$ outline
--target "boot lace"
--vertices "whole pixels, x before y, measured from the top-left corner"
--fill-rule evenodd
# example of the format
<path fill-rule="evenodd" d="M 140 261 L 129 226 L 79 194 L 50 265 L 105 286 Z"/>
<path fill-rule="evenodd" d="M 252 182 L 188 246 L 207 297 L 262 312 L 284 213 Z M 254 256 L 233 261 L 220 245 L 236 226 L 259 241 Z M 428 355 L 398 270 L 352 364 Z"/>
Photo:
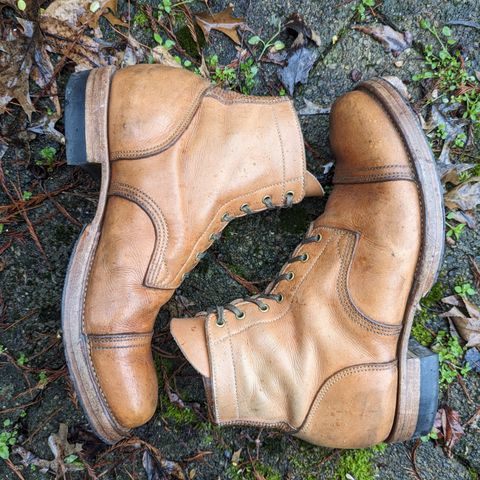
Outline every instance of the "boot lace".
<path fill-rule="evenodd" d="M 294 191 L 289 191 L 285 194 L 285 198 L 283 208 L 289 208 L 293 206 L 294 198 Z M 274 204 L 270 195 L 263 196 L 262 202 L 267 208 L 267 210 L 273 210 L 277 208 Z M 251 208 L 247 202 L 240 207 L 241 211 L 247 215 L 250 215 L 256 213 Z M 232 215 L 226 211 L 221 218 L 221 222 L 229 222 L 235 219 L 237 215 Z M 217 241 L 221 238 L 221 231 L 216 233 L 212 233 L 209 238 L 211 244 Z M 206 252 L 200 252 L 196 254 L 196 261 L 198 262 L 206 256 Z M 185 272 L 182 276 L 182 281 L 188 277 L 190 272 Z"/>
<path fill-rule="evenodd" d="M 255 304 L 261 312 L 267 312 L 270 306 L 262 300 L 273 300 L 279 303 L 283 302 L 284 296 L 280 293 L 274 294 L 270 293 L 281 281 L 292 281 L 295 276 L 293 272 L 289 271 L 290 272 L 283 273 L 274 278 L 267 292 L 243 298 L 241 301 Z M 223 327 L 226 323 L 225 316 L 225 311 L 227 310 L 233 313 L 238 320 L 244 319 L 246 315 L 245 312 L 232 303 L 229 303 L 223 306 L 217 306 L 209 308 L 206 313 L 208 315 L 215 312 L 217 315 L 216 325 L 219 327 Z M 309 259 L 309 253 L 304 253 L 288 259 L 286 263 L 288 265 L 297 262 L 307 262 Z M 321 241 L 322 236 L 319 234 L 305 238 L 299 245 L 303 245 Z"/>

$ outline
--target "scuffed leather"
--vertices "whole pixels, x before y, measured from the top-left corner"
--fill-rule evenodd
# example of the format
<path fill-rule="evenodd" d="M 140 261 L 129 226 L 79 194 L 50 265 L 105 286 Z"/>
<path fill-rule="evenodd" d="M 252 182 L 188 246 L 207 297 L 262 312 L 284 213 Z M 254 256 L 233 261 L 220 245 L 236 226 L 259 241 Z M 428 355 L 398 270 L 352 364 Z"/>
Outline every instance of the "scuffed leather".
<path fill-rule="evenodd" d="M 254 304 L 240 300 L 233 302 L 246 316 L 241 320 L 229 311 L 225 311 L 226 324 L 219 328 L 216 314 L 201 314 L 187 323 L 191 334 L 203 325 L 205 333 L 187 341 L 181 318 L 172 320 L 171 331 L 188 360 L 207 377 L 205 383 L 212 416 L 219 425 L 244 424 L 279 428 L 313 443 L 329 447 L 360 448 L 385 440 L 391 431 L 396 407 L 397 385 L 397 347 L 408 295 L 414 278 L 421 240 L 421 206 L 417 187 L 404 146 L 389 117 L 372 97 L 360 91 L 343 95 L 334 105 L 331 114 L 331 145 L 336 158 L 336 182 L 323 214 L 311 226 L 305 237 L 321 235 L 321 241 L 301 245 L 293 252 L 292 257 L 308 253 L 308 260 L 285 265 L 281 273 L 293 272 L 292 281 L 282 280 L 269 293 L 283 294 L 283 301 L 265 300 L 270 309 L 264 313 Z M 207 339 L 206 348 L 198 347 L 205 335 Z M 204 355 L 208 355 L 209 367 L 206 374 Z M 370 177 L 372 172 L 382 171 L 381 177 Z"/>
<path fill-rule="evenodd" d="M 167 302 L 186 274 L 198 263 L 200 256 L 213 242 L 212 237 L 226 226 L 225 213 L 229 218 L 245 215 L 240 209 L 245 203 L 254 211 L 265 210 L 263 198 L 268 195 L 275 206 L 283 206 L 289 191 L 293 193 L 295 204 L 306 194 L 306 176 L 303 140 L 291 101 L 282 98 L 250 97 L 224 92 L 199 77 L 184 70 L 153 65 L 139 65 L 118 71 L 113 78 L 110 91 L 108 128 L 111 170 L 109 193 L 99 242 L 91 265 L 85 298 L 84 315 L 84 331 L 89 336 L 90 354 L 99 385 L 112 414 L 121 425 L 130 428 L 143 424 L 154 414 L 157 401 L 157 381 L 147 334 L 151 334 L 156 316 L 161 306 Z M 316 179 L 308 178 L 310 193 L 319 194 L 322 190 Z M 99 335 L 104 336 L 102 349 L 92 343 Z"/>

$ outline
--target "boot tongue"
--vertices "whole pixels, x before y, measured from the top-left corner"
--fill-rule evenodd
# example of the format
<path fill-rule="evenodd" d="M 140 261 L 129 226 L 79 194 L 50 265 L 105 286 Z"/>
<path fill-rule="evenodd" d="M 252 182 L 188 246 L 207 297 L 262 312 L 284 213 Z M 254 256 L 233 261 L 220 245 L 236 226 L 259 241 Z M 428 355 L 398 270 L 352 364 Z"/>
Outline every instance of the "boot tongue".
<path fill-rule="evenodd" d="M 192 366 L 204 377 L 210 377 L 210 371 L 206 338 L 205 331 L 205 317 L 199 316 L 191 318 L 175 318 L 171 320 L 170 327 L 171 333 L 183 354 Z"/>
<path fill-rule="evenodd" d="M 312 197 L 317 196 L 321 197 L 324 195 L 324 191 L 320 183 L 314 175 L 306 170 L 305 175 L 305 197 Z"/>

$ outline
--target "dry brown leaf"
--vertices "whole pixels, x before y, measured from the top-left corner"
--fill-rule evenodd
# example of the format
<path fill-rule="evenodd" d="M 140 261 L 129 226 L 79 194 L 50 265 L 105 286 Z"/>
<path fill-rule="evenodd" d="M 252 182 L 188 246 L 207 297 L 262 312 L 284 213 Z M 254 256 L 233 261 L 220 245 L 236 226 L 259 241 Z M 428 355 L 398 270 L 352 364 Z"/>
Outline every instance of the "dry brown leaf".
<path fill-rule="evenodd" d="M 438 432 L 438 437 L 444 441 L 444 446 L 445 452 L 448 456 L 452 456 L 452 450 L 456 443 L 460 440 L 464 433 L 459 413 L 448 406 L 439 409 L 435 418 L 434 427 Z"/>
<path fill-rule="evenodd" d="M 319 35 L 310 27 L 306 23 L 303 17 L 298 13 L 294 13 L 289 16 L 284 24 L 284 27 L 297 33 L 297 36 L 291 48 L 295 49 L 306 45 L 308 39 L 312 40 L 317 46 L 321 46 L 321 41 Z"/>
<path fill-rule="evenodd" d="M 468 299 L 458 295 L 453 295 L 442 299 L 442 302 L 452 306 L 450 310 L 440 315 L 441 317 L 445 317 L 452 321 L 461 337 L 467 342 L 467 347 L 471 347 L 480 346 L 480 312 L 477 306 L 470 302 Z"/>
<path fill-rule="evenodd" d="M 473 210 L 476 206 L 480 204 L 480 177 L 471 177 L 446 193 L 444 197 L 445 206 L 451 210 L 455 210 L 459 209 L 465 211 Z"/>
<path fill-rule="evenodd" d="M 31 22 L 25 22 L 23 26 L 24 30 L 23 35 L 16 36 L 13 32 L 7 32 L 6 40 L 0 42 L 0 114 L 5 112 L 7 105 L 12 99 L 16 99 L 20 104 L 22 108 L 30 119 L 32 114 L 35 110 L 30 98 L 29 89 L 29 79 L 32 66 L 32 49 L 33 25 Z"/>
<path fill-rule="evenodd" d="M 391 52 L 393 56 L 397 56 L 402 52 L 412 46 L 413 37 L 411 33 L 407 31 L 403 32 L 399 32 L 387 25 L 381 25 L 369 26 L 356 25 L 352 27 L 353 29 L 369 35 L 383 46 L 386 52 Z"/>
<path fill-rule="evenodd" d="M 237 18 L 233 16 L 233 8 L 230 4 L 227 8 L 220 12 L 216 13 L 212 13 L 206 12 L 195 15 L 196 21 L 207 39 L 208 39 L 211 30 L 217 30 L 228 36 L 231 40 L 238 44 L 241 44 L 237 29 L 244 26 L 245 22 L 244 18 Z"/>
<path fill-rule="evenodd" d="M 127 53 L 127 49 L 125 52 L 124 61 L 134 62 L 139 63 L 147 59 L 150 54 L 152 55 L 154 63 L 156 63 L 172 67 L 181 68 L 181 66 L 173 57 L 165 47 L 159 45 L 152 49 L 142 44 L 130 35 L 128 38 L 128 43 L 131 49 Z M 128 54 L 127 60 L 125 57 Z M 134 64 L 133 62 L 128 64 Z"/>
<path fill-rule="evenodd" d="M 85 69 L 96 67 L 105 66 L 109 63 L 101 51 L 101 46 L 91 38 L 84 34 L 82 28 L 74 28 L 67 22 L 42 14 L 39 18 L 39 25 L 45 36 L 48 50 L 65 56 L 73 60 L 76 64 Z"/>

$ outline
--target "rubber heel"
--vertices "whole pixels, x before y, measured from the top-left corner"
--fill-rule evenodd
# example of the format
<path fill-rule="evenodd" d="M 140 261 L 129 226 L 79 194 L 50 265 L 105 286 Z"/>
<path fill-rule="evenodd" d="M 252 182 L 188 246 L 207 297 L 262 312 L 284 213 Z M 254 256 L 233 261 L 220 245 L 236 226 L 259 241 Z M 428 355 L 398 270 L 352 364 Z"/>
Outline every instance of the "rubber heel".
<path fill-rule="evenodd" d="M 87 82 L 90 71 L 83 71 L 72 74 L 68 81 L 65 94 L 65 127 L 66 147 L 67 165 L 84 166 L 88 165 L 86 146 L 85 123 L 85 111 L 86 89 Z"/>
<path fill-rule="evenodd" d="M 438 355 L 410 338 L 407 357 L 405 378 L 400 380 L 399 388 L 402 392 L 399 397 L 404 399 L 403 403 L 397 405 L 397 422 L 388 441 L 393 442 L 405 441 L 428 434 L 432 429 L 438 407 L 439 385 L 439 366 Z"/>

